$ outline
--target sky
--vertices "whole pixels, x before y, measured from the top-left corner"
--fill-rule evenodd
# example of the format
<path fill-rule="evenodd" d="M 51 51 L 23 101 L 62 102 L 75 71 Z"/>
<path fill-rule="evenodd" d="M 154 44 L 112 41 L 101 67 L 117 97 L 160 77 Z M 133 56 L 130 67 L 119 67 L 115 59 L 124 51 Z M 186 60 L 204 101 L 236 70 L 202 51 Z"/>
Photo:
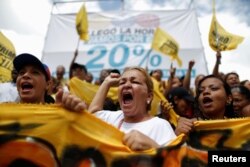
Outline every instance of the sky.
<path fill-rule="evenodd" d="M 48 26 L 51 13 L 55 10 L 54 2 L 58 2 L 67 1 L 67 0 L 1 0 L 0 3 L 0 30 L 11 40 L 15 47 L 17 54 L 28 52 L 38 56 L 37 57 L 41 59 Z M 233 71 L 237 72 L 240 76 L 240 80 L 250 79 L 249 73 L 250 51 L 249 47 L 250 45 L 250 0 L 216 0 L 216 15 L 218 21 L 228 32 L 239 35 L 244 37 L 244 41 L 234 50 L 222 52 L 222 58 L 220 67 L 220 71 L 225 73 Z M 195 8 L 196 12 L 203 45 L 209 72 L 211 73 L 216 60 L 215 53 L 209 46 L 208 41 L 208 36 L 212 15 L 212 0 L 124 0 L 124 6 L 120 5 L 122 0 L 100 0 L 97 4 L 92 0 L 88 0 L 93 9 L 108 11 L 106 10 L 113 10 L 123 8 L 123 9 L 146 10 L 150 9 L 159 10 L 163 9 L 168 10 L 192 8 Z M 68 8 L 72 7 L 72 4 L 76 5 L 75 0 L 68 0 L 68 1 L 74 1 L 71 4 L 67 3 Z M 77 0 L 81 3 L 82 1 Z"/>

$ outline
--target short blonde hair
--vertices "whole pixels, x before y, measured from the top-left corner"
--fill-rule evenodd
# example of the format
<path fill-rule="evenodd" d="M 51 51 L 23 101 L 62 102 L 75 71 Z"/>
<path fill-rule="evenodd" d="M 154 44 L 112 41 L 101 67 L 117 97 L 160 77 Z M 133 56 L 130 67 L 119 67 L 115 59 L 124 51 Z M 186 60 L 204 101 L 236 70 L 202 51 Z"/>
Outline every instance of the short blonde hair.
<path fill-rule="evenodd" d="M 151 78 L 147 71 L 143 68 L 141 67 L 136 66 L 132 66 L 130 67 L 126 67 L 123 72 L 122 75 L 126 72 L 128 72 L 126 71 L 136 70 L 142 73 L 145 78 L 145 82 L 147 86 L 148 90 L 148 93 L 152 93 L 152 97 L 153 95 L 153 83 Z M 149 111 L 151 108 L 151 101 L 148 105 L 147 103 L 147 110 Z"/>

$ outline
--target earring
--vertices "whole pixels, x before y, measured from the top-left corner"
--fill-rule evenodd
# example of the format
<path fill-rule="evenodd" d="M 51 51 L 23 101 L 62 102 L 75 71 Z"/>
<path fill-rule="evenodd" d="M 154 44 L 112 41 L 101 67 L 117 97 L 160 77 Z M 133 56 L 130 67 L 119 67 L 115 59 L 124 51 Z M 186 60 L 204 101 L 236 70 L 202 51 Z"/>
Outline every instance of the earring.
<path fill-rule="evenodd" d="M 150 102 L 150 100 L 148 100 L 147 103 L 148 105 Z"/>

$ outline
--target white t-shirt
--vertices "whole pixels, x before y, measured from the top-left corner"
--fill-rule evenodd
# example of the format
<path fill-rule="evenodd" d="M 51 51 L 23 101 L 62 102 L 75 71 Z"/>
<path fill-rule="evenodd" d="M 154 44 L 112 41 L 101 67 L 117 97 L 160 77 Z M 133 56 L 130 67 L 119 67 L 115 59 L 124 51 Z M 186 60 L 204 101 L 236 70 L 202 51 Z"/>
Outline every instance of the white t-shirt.
<path fill-rule="evenodd" d="M 106 122 L 118 128 L 120 125 L 119 129 L 125 133 L 127 133 L 131 131 L 132 130 L 137 130 L 149 137 L 162 146 L 167 144 L 177 137 L 176 136 L 171 126 L 168 121 L 165 120 L 158 117 L 154 117 L 148 120 L 142 122 L 136 123 L 129 123 L 122 121 L 124 118 L 123 112 L 122 110 L 116 111 L 111 111 L 103 110 L 95 113 L 96 116 Z"/>

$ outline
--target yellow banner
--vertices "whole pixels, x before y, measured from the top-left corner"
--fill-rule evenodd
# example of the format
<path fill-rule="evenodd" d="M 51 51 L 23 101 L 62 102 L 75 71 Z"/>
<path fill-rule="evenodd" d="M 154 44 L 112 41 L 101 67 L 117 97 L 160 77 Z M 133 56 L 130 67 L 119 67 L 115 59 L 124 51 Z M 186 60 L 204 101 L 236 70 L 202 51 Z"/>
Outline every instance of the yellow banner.
<path fill-rule="evenodd" d="M 165 55 L 167 55 L 171 57 L 171 60 L 176 60 L 179 66 L 182 66 L 182 62 L 178 55 L 179 47 L 179 45 L 175 39 L 161 29 L 159 28 L 158 27 L 155 31 L 154 36 L 151 47 L 155 50 Z"/>
<path fill-rule="evenodd" d="M 141 152 L 133 152 L 121 142 L 124 134 L 112 126 L 107 124 L 94 116 L 85 111 L 82 113 L 73 113 L 57 105 L 25 104 L 2 103 L 0 106 L 1 110 L 0 115 L 0 166 L 14 165 L 19 160 L 25 160 L 37 165 L 47 167 L 64 165 L 64 167 L 81 166 L 91 166 L 91 164 L 97 166 L 132 166 L 145 163 L 149 166 L 156 166 L 160 167 L 171 166 L 192 166 L 195 164 L 201 164 L 201 166 L 207 166 L 208 160 L 208 150 L 223 150 L 227 149 L 232 150 L 236 149 L 245 150 L 249 150 L 250 132 L 250 118 L 220 120 L 210 121 L 199 121 L 195 122 L 195 128 L 186 139 L 181 135 L 169 145 L 158 149 L 152 149 Z M 182 139 L 187 143 L 182 145 Z"/>
<path fill-rule="evenodd" d="M 83 4 L 76 16 L 76 26 L 77 32 L 80 38 L 81 39 L 85 41 L 88 41 L 89 40 L 88 29 L 88 20 L 85 4 Z"/>
<path fill-rule="evenodd" d="M 247 118 L 217 120 L 201 121 L 199 121 L 195 122 L 195 130 L 190 133 L 188 137 L 188 142 L 192 147 L 197 148 L 204 150 L 223 149 L 230 149 L 249 150 L 250 138 L 250 117 L 245 117 Z"/>
<path fill-rule="evenodd" d="M 0 34 L 0 83 L 6 82 L 10 82 L 12 80 L 11 73 L 11 72 L 13 68 L 13 64 L 12 62 L 15 57 L 15 49 L 13 45 L 10 40 L 6 37 L 4 35 L 1 31 Z"/>
<path fill-rule="evenodd" d="M 212 19 L 210 27 L 209 36 L 209 44 L 211 48 L 215 51 L 223 51 L 236 49 L 237 47 L 244 39 L 243 37 L 227 32 L 219 23 L 216 18 L 215 14 L 214 12 Z"/>

